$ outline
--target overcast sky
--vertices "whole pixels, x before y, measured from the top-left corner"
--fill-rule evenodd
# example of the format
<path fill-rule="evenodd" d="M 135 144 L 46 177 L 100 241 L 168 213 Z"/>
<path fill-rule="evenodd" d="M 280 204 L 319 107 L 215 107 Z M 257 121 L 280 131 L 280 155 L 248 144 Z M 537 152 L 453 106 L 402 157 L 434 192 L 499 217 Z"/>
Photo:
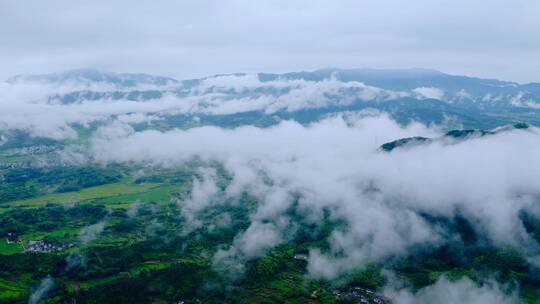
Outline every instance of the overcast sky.
<path fill-rule="evenodd" d="M 323 67 L 355 68 L 359 67 L 390 68 L 420 67 L 437 69 L 450 73 L 496 78 L 521 82 L 540 81 L 540 0 L 496 0 L 482 1 L 460 0 L 354 0 L 246 1 L 228 0 L 167 1 L 163 0 L 141 1 L 86 1 L 58 0 L 42 1 L 0 0 L 0 78 L 4 79 L 14 74 L 51 72 L 83 67 L 94 67 L 111 71 L 143 72 L 167 75 L 179 78 L 189 78 L 219 73 L 240 72 L 279 72 L 316 69 Z"/>

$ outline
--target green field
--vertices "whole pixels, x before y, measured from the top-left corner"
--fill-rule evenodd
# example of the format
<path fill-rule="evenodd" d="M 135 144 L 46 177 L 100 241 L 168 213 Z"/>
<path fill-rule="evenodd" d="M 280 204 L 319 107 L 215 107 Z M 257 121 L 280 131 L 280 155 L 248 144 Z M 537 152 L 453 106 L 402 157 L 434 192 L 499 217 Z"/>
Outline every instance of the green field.
<path fill-rule="evenodd" d="M 23 249 L 22 245 L 17 243 L 13 244 L 8 244 L 6 240 L 7 239 L 2 238 L 0 241 L 0 254 L 3 255 L 9 255 L 19 253 L 23 251 Z"/>
<path fill-rule="evenodd" d="M 59 229 L 57 229 L 49 232 L 45 232 L 41 231 L 29 233 L 26 234 L 21 237 L 23 243 L 26 244 L 30 240 L 40 240 L 46 237 L 51 237 L 62 238 L 66 235 L 76 236 L 78 233 L 80 229 L 80 227 L 72 227 L 66 226 Z"/>
<path fill-rule="evenodd" d="M 148 187 L 141 191 L 133 193 L 134 192 L 126 192 L 121 194 L 119 193 L 115 195 L 95 198 L 94 203 L 102 204 L 107 205 L 113 205 L 113 207 L 128 207 L 135 201 L 143 203 L 150 202 L 168 202 L 170 197 L 170 193 L 175 190 L 179 190 L 179 186 L 169 186 L 171 185 L 163 186 L 153 185 Z M 139 187 L 142 185 L 138 185 Z"/>
<path fill-rule="evenodd" d="M 297 253 L 305 254 L 311 248 L 325 250 L 329 244 L 325 241 L 336 227 L 342 227 L 342 223 L 327 216 L 319 223 L 304 223 L 300 214 L 293 208 L 286 213 L 296 225 L 285 229 L 285 233 L 291 233 L 291 239 L 260 256 L 246 259 L 240 255 L 225 256 L 223 263 L 215 263 L 216 252 L 232 248 L 238 235 L 249 228 L 251 218 L 260 201 L 246 193 L 236 200 L 229 200 L 224 194 L 223 203 L 211 205 L 190 215 L 196 218 L 196 223 L 191 223 L 182 205 L 174 202 L 188 196 L 192 178 L 184 169 L 143 171 L 115 168 L 113 172 L 104 170 L 57 170 L 57 177 L 30 171 L 13 171 L 12 180 L 21 180 L 22 190 L 40 187 L 33 198 L 21 200 L 9 199 L 0 204 L 0 224 L 1 236 L 16 232 L 23 244 L 8 244 L 5 239 L 0 239 L 0 303 L 27 303 L 30 292 L 47 276 L 54 278 L 55 288 L 47 297 L 47 303 L 173 303 L 183 300 L 190 303 L 338 303 L 334 291 L 359 286 L 376 291 L 384 286 L 383 265 L 375 264 L 364 268 L 357 267 L 333 281 L 309 279 L 306 261 L 293 258 Z M 384 265 L 396 273 L 411 290 L 417 290 L 434 283 L 443 276 L 451 280 L 468 277 L 474 280 L 486 274 L 505 284 L 516 281 L 526 287 L 520 294 L 525 303 L 535 303 L 539 297 L 537 286 L 523 256 L 514 251 L 473 245 L 470 249 L 465 248 L 463 254 L 465 262 L 453 260 L 453 253 L 445 247 L 431 249 L 400 258 L 399 263 Z M 60 185 L 67 183 L 73 177 L 64 172 L 85 173 L 77 185 L 83 188 L 69 192 L 56 192 L 58 187 L 43 188 L 43 182 L 31 174 L 40 174 Z M 29 240 L 43 240 L 42 244 L 67 246 L 55 251 L 37 253 L 23 252 Z M 118 177 L 100 186 L 82 187 L 97 177 L 112 176 Z M 540 219 L 525 217 L 527 230 L 540 231 Z M 224 174 L 217 184 L 225 188 L 230 179 Z M 454 229 L 453 222 L 449 222 L 446 229 Z M 472 232 L 458 230 L 464 235 Z M 85 233 L 93 235 L 84 240 Z"/>
<path fill-rule="evenodd" d="M 131 203 L 138 199 L 140 195 L 151 190 L 155 190 L 160 186 L 157 184 L 137 184 L 113 183 L 84 189 L 75 192 L 61 193 L 55 193 L 41 196 L 34 198 L 16 201 L 8 203 L 11 207 L 19 206 L 36 207 L 48 204 L 49 203 L 60 203 L 65 204 L 81 202 L 93 200 L 102 200 L 103 203 L 116 204 L 123 203 L 121 204 Z M 164 194 L 162 189 L 159 191 L 152 191 L 149 197 L 158 197 L 163 198 Z"/>
<path fill-rule="evenodd" d="M 10 300 L 12 300 L 20 298 L 24 298 L 25 295 L 28 294 L 28 289 L 24 285 L 20 285 L 16 282 L 6 281 L 2 279 L 0 279 L 0 302 L 7 302 Z"/>

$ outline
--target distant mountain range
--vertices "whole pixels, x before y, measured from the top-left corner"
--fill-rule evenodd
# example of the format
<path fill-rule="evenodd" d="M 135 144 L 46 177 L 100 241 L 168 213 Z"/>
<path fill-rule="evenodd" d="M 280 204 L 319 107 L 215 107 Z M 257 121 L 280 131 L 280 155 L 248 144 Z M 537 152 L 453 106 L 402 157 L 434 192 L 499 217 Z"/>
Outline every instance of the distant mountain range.
<path fill-rule="evenodd" d="M 104 72 L 94 69 L 77 69 L 59 73 L 32 75 L 18 75 L 8 79 L 6 82 L 12 84 L 30 83 L 80 86 L 85 86 L 93 84 L 105 84 L 121 88 L 131 88 L 143 85 L 163 86 L 179 84 L 179 82 L 173 78 L 137 73 L 120 73 Z"/>
<path fill-rule="evenodd" d="M 489 129 L 503 125 L 523 122 L 540 126 L 540 83 L 520 84 L 513 82 L 445 74 L 434 70 L 418 69 L 386 70 L 364 69 L 335 69 L 331 68 L 307 72 L 297 72 L 281 74 L 264 73 L 252 74 L 237 73 L 180 81 L 173 78 L 143 74 L 111 73 L 90 69 L 75 70 L 62 73 L 39 75 L 19 75 L 6 80 L 10 85 L 37 84 L 63 88 L 56 93 L 53 88 L 45 97 L 47 102 L 58 104 L 71 104 L 99 100 L 107 100 L 149 102 L 168 96 L 178 98 L 178 102 L 187 97 L 199 98 L 199 108 L 207 103 L 217 110 L 194 111 L 167 116 L 170 124 L 181 124 L 196 115 L 204 123 L 231 126 L 244 124 L 267 125 L 275 123 L 276 119 L 293 119 L 303 122 L 309 122 L 337 112 L 373 109 L 388 113 L 402 124 L 413 120 L 428 124 L 450 124 L 470 128 Z M 234 110 L 222 111 L 219 102 L 229 102 L 242 99 L 244 107 Z"/>

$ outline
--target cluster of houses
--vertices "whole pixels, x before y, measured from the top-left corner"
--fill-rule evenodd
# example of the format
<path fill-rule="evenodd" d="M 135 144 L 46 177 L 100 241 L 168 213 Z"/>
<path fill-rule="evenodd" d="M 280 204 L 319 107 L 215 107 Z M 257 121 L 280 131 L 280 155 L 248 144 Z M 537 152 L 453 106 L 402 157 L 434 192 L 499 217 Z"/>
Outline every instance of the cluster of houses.
<path fill-rule="evenodd" d="M 16 161 L 12 162 L 0 162 L 0 169 L 8 169 L 27 168 L 31 167 L 31 162 L 27 161 Z"/>
<path fill-rule="evenodd" d="M 346 291 L 340 291 L 336 290 L 333 292 L 337 299 L 340 300 L 353 303 L 370 304 L 391 304 L 390 299 L 380 294 L 379 294 L 372 290 L 360 287 L 352 287 Z"/>
<path fill-rule="evenodd" d="M 28 155 L 41 154 L 51 152 L 57 149 L 58 148 L 54 146 L 38 145 L 36 146 L 25 147 L 21 148 L 15 150 L 17 151 L 13 154 L 22 155 Z"/>
<path fill-rule="evenodd" d="M 47 167 L 55 165 L 62 165 L 59 161 L 55 159 L 40 158 L 38 159 L 24 160 L 20 160 L 0 162 L 0 169 L 17 169 L 26 168 Z M 17 156 L 38 155 L 42 155 L 56 151 L 58 148 L 57 146 L 35 145 L 37 146 L 24 147 L 11 150 L 2 154 L 4 156 Z"/>
<path fill-rule="evenodd" d="M 55 244 L 48 242 L 44 240 L 30 240 L 26 245 L 22 242 L 17 233 L 13 232 L 8 232 L 5 239 L 7 244 L 22 244 L 26 252 L 41 253 L 54 253 L 64 251 L 76 245 L 72 243 L 64 244 Z"/>
<path fill-rule="evenodd" d="M 185 304 L 185 301 L 181 300 L 179 300 L 178 299 L 177 304 Z M 195 302 L 198 303 L 202 303 L 199 299 L 195 299 Z"/>
<path fill-rule="evenodd" d="M 370 304 L 390 304 L 392 303 L 390 299 L 372 290 L 360 287 L 352 287 L 345 291 L 339 290 L 334 290 L 333 292 L 337 300 L 339 300 L 351 303 Z M 307 252 L 300 253 L 296 253 L 293 257 L 293 259 L 303 261 L 308 261 L 309 257 Z M 316 289 L 311 296 L 312 298 L 316 298 L 317 294 Z"/>
<path fill-rule="evenodd" d="M 44 158 L 37 158 L 32 160 L 22 161 L 14 161 L 0 162 L 0 169 L 15 169 L 36 168 L 40 168 L 58 166 L 63 166 L 67 164 L 65 162 L 58 159 Z"/>
<path fill-rule="evenodd" d="M 297 260 L 308 261 L 309 257 L 307 253 L 298 253 L 293 256 L 293 259 Z"/>
<path fill-rule="evenodd" d="M 74 246 L 75 245 L 73 243 L 56 245 L 56 244 L 49 243 L 43 240 L 30 240 L 27 245 L 26 250 L 27 252 L 42 253 L 51 253 L 63 251 L 68 249 L 69 248 Z"/>

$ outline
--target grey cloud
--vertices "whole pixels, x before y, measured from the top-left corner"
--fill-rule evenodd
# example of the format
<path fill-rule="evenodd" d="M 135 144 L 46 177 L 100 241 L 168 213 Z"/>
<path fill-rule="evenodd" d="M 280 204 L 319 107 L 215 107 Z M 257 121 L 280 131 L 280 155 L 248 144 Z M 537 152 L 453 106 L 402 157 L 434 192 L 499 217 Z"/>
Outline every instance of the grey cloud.
<path fill-rule="evenodd" d="M 78 236 L 81 242 L 84 244 L 88 243 L 96 239 L 100 236 L 103 231 L 105 226 L 105 222 L 98 222 L 98 223 L 84 227 L 80 231 Z"/>
<path fill-rule="evenodd" d="M 455 73 L 471 74 L 523 81 L 538 81 L 536 74 L 538 67 L 535 59 L 540 47 L 535 37 L 539 37 L 537 16 L 540 12 L 540 6 L 536 1 L 524 0 L 510 2 L 499 0 L 487 3 L 466 1 L 419 1 L 405 2 L 396 0 L 374 1 L 304 1 L 286 2 L 260 1 L 253 3 L 238 0 L 225 2 L 210 0 L 193 3 L 167 1 L 161 2 L 97 1 L 81 4 L 68 1 L 30 2 L 3 1 L 0 5 L 0 33 L 4 39 L 0 52 L 4 70 L 0 76 L 6 78 L 15 73 L 57 70 L 87 66 L 118 70 L 162 73 L 183 78 L 199 76 L 218 72 L 259 71 L 276 71 L 319 68 L 323 66 L 354 67 L 368 66 L 381 68 L 418 66 L 435 68 Z"/>

